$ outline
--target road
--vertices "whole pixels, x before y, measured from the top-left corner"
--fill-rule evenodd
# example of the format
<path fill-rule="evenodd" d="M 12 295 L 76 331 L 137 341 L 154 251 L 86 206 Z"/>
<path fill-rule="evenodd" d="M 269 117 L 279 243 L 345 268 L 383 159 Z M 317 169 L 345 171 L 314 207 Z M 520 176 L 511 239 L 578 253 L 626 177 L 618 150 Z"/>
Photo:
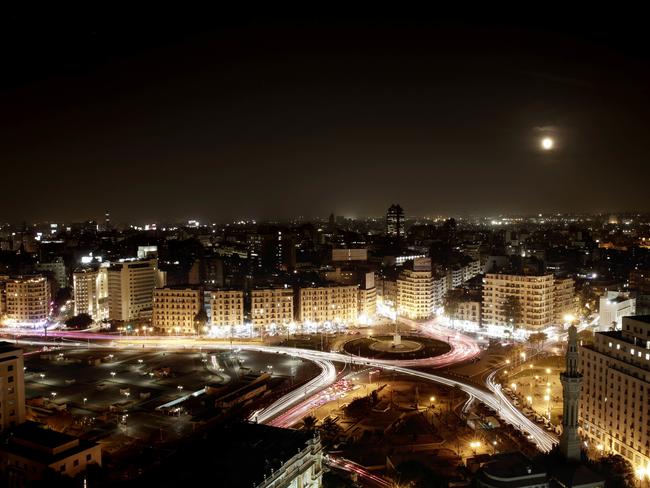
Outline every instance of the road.
<path fill-rule="evenodd" d="M 234 346 L 244 350 L 286 354 L 315 362 L 321 369 L 321 373 L 301 388 L 290 393 L 262 411 L 257 414 L 258 421 L 265 422 L 294 407 L 335 382 L 337 376 L 333 362 L 363 365 L 379 368 L 419 378 L 423 380 L 458 388 L 496 411 L 503 420 L 529 436 L 541 451 L 548 452 L 557 441 L 556 435 L 546 431 L 519 411 L 500 390 L 491 375 L 487 391 L 461 379 L 453 379 L 432 373 L 428 373 L 412 369 L 415 366 L 432 367 L 430 359 L 401 361 L 397 360 L 382 360 L 363 358 L 340 353 L 242 343 Z M 72 340 L 84 340 L 85 344 L 77 344 L 85 347 L 95 340 L 111 341 L 116 348 L 123 344 L 129 347 L 196 348 L 228 350 L 232 346 L 192 337 L 169 337 L 159 336 L 119 338 L 109 334 L 97 334 L 82 332 L 53 331 L 47 334 Z M 426 335 L 444 340 L 448 337 L 453 338 L 451 352 L 458 351 L 454 357 L 456 362 L 473 357 L 480 351 L 474 340 L 461 334 L 450 333 L 433 322 L 424 326 Z M 16 342 L 35 343 L 28 340 L 19 340 Z"/>

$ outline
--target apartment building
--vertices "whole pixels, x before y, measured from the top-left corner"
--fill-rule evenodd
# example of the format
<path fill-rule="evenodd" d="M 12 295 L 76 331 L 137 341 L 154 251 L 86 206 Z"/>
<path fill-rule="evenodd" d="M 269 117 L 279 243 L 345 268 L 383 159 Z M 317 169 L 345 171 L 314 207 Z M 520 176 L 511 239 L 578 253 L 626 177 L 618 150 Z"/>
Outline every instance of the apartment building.
<path fill-rule="evenodd" d="M 453 317 L 455 321 L 456 320 L 474 322 L 472 323 L 480 324 L 481 320 L 481 305 L 480 301 L 468 300 L 464 301 L 459 301 L 457 309 Z"/>
<path fill-rule="evenodd" d="M 46 428 L 33 422 L 26 422 L 12 430 L 12 434 L 0 447 L 0 480 L 2 486 L 13 487 L 27 487 L 40 484 L 47 475 L 48 471 L 72 478 L 85 471 L 89 465 L 94 464 L 101 466 L 101 446 L 95 442 L 78 438 Z"/>
<path fill-rule="evenodd" d="M 432 274 L 430 270 L 418 270 L 404 269 L 400 274 L 397 280 L 397 314 L 413 319 L 422 319 L 430 317 L 434 312 L 434 298 Z"/>
<path fill-rule="evenodd" d="M 7 342 L 1 341 L 0 344 L 0 432 L 6 429 L 24 422 L 25 418 L 25 402 L 24 369 L 23 350 Z"/>
<path fill-rule="evenodd" d="M 358 314 L 358 285 L 341 286 L 337 285 L 331 285 L 327 286 L 317 286 L 299 289 L 298 306 L 298 320 L 301 322 L 313 322 L 318 323 L 331 322 L 351 324 L 356 323 Z"/>
<path fill-rule="evenodd" d="M 131 259 L 111 264 L 107 272 L 109 302 L 109 319 L 122 321 L 151 318 L 153 309 L 153 292 L 156 287 L 164 286 L 158 267 L 157 258 L 150 259 Z"/>
<path fill-rule="evenodd" d="M 13 277 L 6 281 L 5 289 L 6 297 L 6 316 L 9 321 L 18 323 L 33 324 L 35 325 L 44 321 L 48 318 L 51 296 L 48 281 L 44 276 L 39 275 Z"/>
<path fill-rule="evenodd" d="M 507 306 L 510 297 L 514 297 L 519 306 L 519 327 L 536 330 L 542 329 L 556 323 L 562 323 L 564 314 L 573 312 L 575 308 L 573 285 L 573 280 L 555 279 L 552 274 L 544 275 L 517 275 L 493 273 L 487 273 L 483 281 L 483 293 L 482 322 L 487 325 L 509 325 Z"/>
<path fill-rule="evenodd" d="M 623 317 L 621 330 L 596 332 L 593 345 L 584 345 L 579 348 L 581 369 L 584 374 L 581 399 L 581 420 L 582 434 L 600 450 L 606 453 L 620 454 L 636 468 L 646 469 L 650 464 L 650 316 Z"/>
<path fill-rule="evenodd" d="M 96 321 L 104 320 L 108 318 L 108 274 L 106 266 L 95 266 L 91 267 L 79 268 L 73 272 L 73 293 L 75 304 L 75 315 L 83 313 L 90 315 Z"/>
<path fill-rule="evenodd" d="M 223 289 L 209 292 L 210 310 L 210 321 L 213 326 L 233 326 L 242 325 L 244 321 L 244 299 L 242 290 L 228 290 Z"/>
<path fill-rule="evenodd" d="M 575 315 L 577 308 L 577 304 L 575 300 L 575 284 L 573 279 L 569 278 L 562 279 L 554 278 L 554 295 L 553 299 L 554 313 L 554 322 L 559 324 L 565 322 L 564 317 L 568 315 Z"/>
<path fill-rule="evenodd" d="M 273 288 L 255 289 L 250 292 L 251 302 L 251 320 L 254 326 L 267 326 L 273 324 L 289 324 L 294 320 L 293 289 L 288 287 Z"/>
<path fill-rule="evenodd" d="M 154 289 L 153 302 L 153 308 L 152 325 L 167 333 L 182 334 L 191 334 L 202 331 L 196 331 L 196 318 L 202 306 L 202 295 L 200 289 L 183 286 L 169 286 Z"/>

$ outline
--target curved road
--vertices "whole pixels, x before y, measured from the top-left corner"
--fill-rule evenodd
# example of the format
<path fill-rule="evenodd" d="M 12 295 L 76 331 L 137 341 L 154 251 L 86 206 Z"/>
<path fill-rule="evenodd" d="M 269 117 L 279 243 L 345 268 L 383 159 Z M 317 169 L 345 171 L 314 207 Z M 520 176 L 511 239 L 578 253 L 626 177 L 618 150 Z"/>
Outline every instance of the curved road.
<path fill-rule="evenodd" d="M 241 343 L 235 346 L 239 348 L 254 351 L 286 354 L 314 361 L 321 367 L 321 373 L 306 385 L 291 392 L 257 414 L 258 421 L 266 422 L 289 409 L 330 385 L 336 380 L 336 373 L 332 362 L 350 363 L 385 369 L 452 387 L 457 387 L 496 411 L 503 420 L 530 436 L 531 440 L 543 451 L 549 451 L 557 441 L 556 436 L 546 431 L 519 411 L 500 390 L 493 380 L 494 375 L 490 375 L 488 382 L 489 392 L 459 379 L 451 379 L 432 373 L 428 373 L 411 369 L 414 365 L 430 367 L 436 364 L 430 361 L 438 358 L 402 361 L 396 360 L 380 360 L 364 358 L 339 353 Z M 227 349 L 231 346 L 191 337 L 161 337 L 157 336 L 120 338 L 109 334 L 57 331 L 52 331 L 48 335 L 86 341 L 95 340 L 106 340 L 140 346 L 155 347 L 197 347 L 219 349 Z M 453 338 L 451 352 L 442 360 L 443 366 L 449 359 L 449 354 L 454 353 L 455 362 L 474 357 L 480 352 L 474 340 L 461 334 L 452 334 L 434 323 L 424 324 L 424 332 L 431 337 L 444 339 Z M 20 341 L 28 343 L 33 341 Z"/>

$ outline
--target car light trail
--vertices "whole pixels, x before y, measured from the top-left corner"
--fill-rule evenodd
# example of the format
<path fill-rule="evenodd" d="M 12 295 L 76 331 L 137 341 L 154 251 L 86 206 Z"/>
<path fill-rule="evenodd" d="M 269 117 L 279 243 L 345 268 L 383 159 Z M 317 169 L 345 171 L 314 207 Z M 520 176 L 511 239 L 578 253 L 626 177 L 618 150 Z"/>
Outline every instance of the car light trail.
<path fill-rule="evenodd" d="M 267 422 L 334 383 L 336 379 L 336 371 L 332 362 L 348 363 L 374 367 L 416 377 L 420 379 L 458 388 L 496 411 L 501 419 L 528 435 L 541 451 L 548 452 L 558 440 L 554 434 L 546 431 L 519 411 L 503 393 L 494 381 L 494 374 L 490 375 L 487 383 L 488 391 L 461 380 L 410 369 L 414 366 L 434 366 L 429 360 L 380 360 L 360 357 L 347 354 L 254 344 L 238 343 L 237 347 L 245 350 L 269 353 L 281 353 L 313 361 L 321 368 L 321 373 L 300 388 L 286 395 L 258 413 L 257 422 Z M 194 338 L 174 338 L 159 336 L 121 338 L 108 334 L 97 334 L 78 332 L 54 332 L 53 335 L 60 335 L 69 339 L 107 340 L 115 342 L 113 347 L 120 347 L 120 343 L 126 343 L 126 347 L 138 347 L 142 346 L 166 348 L 173 347 L 199 347 L 209 349 L 227 350 L 231 346 Z M 478 347 L 472 339 L 467 340 L 464 335 L 453 336 L 435 324 L 428 324 L 425 334 L 444 334 L 444 337 L 454 337 L 462 346 L 451 345 L 462 351 L 456 357 L 456 362 L 478 355 Z M 23 340 L 15 342 L 22 342 L 28 344 L 33 341 Z"/>

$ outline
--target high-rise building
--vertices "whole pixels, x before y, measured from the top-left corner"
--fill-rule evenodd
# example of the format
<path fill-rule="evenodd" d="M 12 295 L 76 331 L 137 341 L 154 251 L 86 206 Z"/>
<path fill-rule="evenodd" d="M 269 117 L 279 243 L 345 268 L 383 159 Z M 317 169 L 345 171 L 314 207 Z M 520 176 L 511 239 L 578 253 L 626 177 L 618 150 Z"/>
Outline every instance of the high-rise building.
<path fill-rule="evenodd" d="M 559 324 L 564 323 L 564 317 L 568 315 L 574 315 L 577 309 L 575 298 L 575 281 L 571 278 L 554 278 L 554 294 L 553 299 L 554 317 L 555 323 Z"/>
<path fill-rule="evenodd" d="M 6 275 L 0 275 L 0 320 L 4 320 L 6 313 L 6 303 L 7 305 L 6 296 L 6 285 L 10 278 L 10 276 Z"/>
<path fill-rule="evenodd" d="M 109 319 L 123 321 L 138 319 L 151 318 L 153 307 L 153 292 L 156 287 L 164 286 L 158 268 L 157 259 L 131 259 L 111 264 L 107 271 L 108 277 L 109 311 Z"/>
<path fill-rule="evenodd" d="M 629 277 L 629 289 L 632 291 L 633 295 L 636 299 L 636 307 L 650 307 L 650 269 L 646 268 L 638 268 L 631 271 Z"/>
<path fill-rule="evenodd" d="M 25 397 L 24 374 L 23 351 L 8 342 L 0 342 L 0 432 L 8 428 L 21 423 L 25 421 Z"/>
<path fill-rule="evenodd" d="M 293 297 L 293 289 L 288 287 L 279 287 L 277 288 L 271 288 L 255 289 L 250 292 L 251 302 L 251 320 L 254 326 L 267 326 L 272 324 L 283 325 L 289 324 L 294 320 Z"/>
<path fill-rule="evenodd" d="M 392 204 L 389 208 L 386 215 L 386 233 L 388 236 L 395 237 L 399 238 L 405 236 L 404 221 L 404 212 L 402 208 L 399 204 Z"/>
<path fill-rule="evenodd" d="M 431 270 L 422 270 L 404 269 L 400 274 L 397 280 L 397 314 L 413 319 L 429 318 L 434 312 L 434 299 L 432 274 Z"/>
<path fill-rule="evenodd" d="M 300 322 L 308 322 L 321 323 L 328 322 L 348 324 L 353 324 L 357 322 L 358 308 L 358 285 L 341 286 L 337 285 L 332 285 L 328 286 L 317 286 L 305 288 L 301 288 L 299 292 L 298 309 L 298 318 Z"/>
<path fill-rule="evenodd" d="M 108 275 L 106 266 L 81 267 L 74 271 L 73 276 L 73 290 L 75 305 L 75 315 L 83 313 L 90 315 L 96 321 L 104 320 L 108 318 Z"/>
<path fill-rule="evenodd" d="M 488 325 L 510 325 L 512 310 L 508 310 L 508 303 L 516 302 L 518 306 L 517 326 L 529 329 L 542 329 L 556 323 L 562 323 L 564 314 L 573 312 L 575 308 L 573 285 L 573 280 L 555 279 L 552 274 L 542 275 L 517 275 L 494 273 L 487 273 L 483 281 L 483 303 L 482 310 L 483 318 L 482 323 Z"/>
<path fill-rule="evenodd" d="M 375 273 L 371 271 L 363 273 L 359 287 L 358 310 L 359 319 L 367 322 L 375 318 L 377 314 L 377 290 L 375 286 Z"/>
<path fill-rule="evenodd" d="M 161 288 L 154 289 L 152 325 L 157 328 L 169 333 L 175 333 L 192 334 L 197 332 L 202 333 L 202 331 L 196 331 L 196 324 L 197 318 L 202 306 L 202 294 L 200 289 L 186 286 L 169 286 Z"/>
<path fill-rule="evenodd" d="M 210 321 L 213 326 L 235 326 L 242 325 L 244 321 L 244 299 L 242 290 L 227 290 L 217 290 L 209 292 L 210 298 L 210 313 L 211 311 Z"/>
<path fill-rule="evenodd" d="M 629 461 L 635 468 L 646 470 L 650 464 L 650 315 L 623 317 L 621 330 L 596 332 L 593 345 L 584 344 L 580 348 L 580 367 L 584 375 L 581 400 L 581 420 L 582 432 L 594 446 L 605 453 L 619 454 Z"/>
<path fill-rule="evenodd" d="M 20 276 L 9 279 L 6 283 L 6 311 L 7 319 L 12 322 L 30 324 L 36 325 L 46 320 L 49 314 L 50 300 L 50 287 L 46 278 L 41 275 L 31 275 L 29 276 Z"/>
<path fill-rule="evenodd" d="M 36 270 L 51 277 L 50 281 L 55 291 L 62 288 L 66 288 L 68 285 L 68 276 L 63 259 L 64 258 L 59 257 L 47 262 L 41 262 L 35 265 Z"/>

